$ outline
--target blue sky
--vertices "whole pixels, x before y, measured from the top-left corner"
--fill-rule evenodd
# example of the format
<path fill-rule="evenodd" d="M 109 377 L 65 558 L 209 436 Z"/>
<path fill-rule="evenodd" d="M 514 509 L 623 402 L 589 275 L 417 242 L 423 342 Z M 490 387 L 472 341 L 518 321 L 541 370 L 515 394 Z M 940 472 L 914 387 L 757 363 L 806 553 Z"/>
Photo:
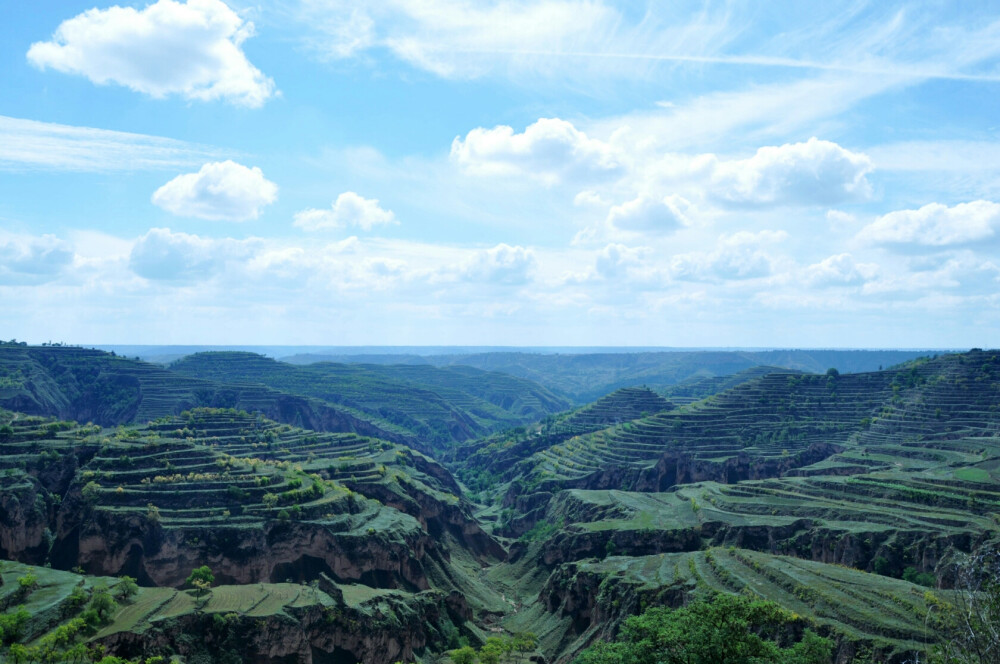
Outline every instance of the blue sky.
<path fill-rule="evenodd" d="M 992 2 L 676 3 L 555 0 L 519 1 L 164 0 L 118 4 L 42 0 L 8 4 L 0 35 L 0 337 L 85 343 L 915 347 L 996 346 L 1000 322 L 1000 11 Z"/>

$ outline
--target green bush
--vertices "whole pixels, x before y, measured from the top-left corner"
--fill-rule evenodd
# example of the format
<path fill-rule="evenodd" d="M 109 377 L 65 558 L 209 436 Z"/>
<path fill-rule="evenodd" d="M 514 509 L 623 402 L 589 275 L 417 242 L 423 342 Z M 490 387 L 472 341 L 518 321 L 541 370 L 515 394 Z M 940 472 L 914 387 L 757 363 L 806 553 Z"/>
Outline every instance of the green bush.
<path fill-rule="evenodd" d="M 788 647 L 781 647 L 778 642 L 794 632 L 794 623 L 799 619 L 773 602 L 738 595 L 718 594 L 675 610 L 658 607 L 628 619 L 625 623 L 620 641 L 610 643 L 602 642 L 586 650 L 575 660 L 576 664 L 742 664 L 753 662 L 765 662 L 777 664 L 827 664 L 831 662 L 833 642 L 806 629 L 800 641 Z"/>

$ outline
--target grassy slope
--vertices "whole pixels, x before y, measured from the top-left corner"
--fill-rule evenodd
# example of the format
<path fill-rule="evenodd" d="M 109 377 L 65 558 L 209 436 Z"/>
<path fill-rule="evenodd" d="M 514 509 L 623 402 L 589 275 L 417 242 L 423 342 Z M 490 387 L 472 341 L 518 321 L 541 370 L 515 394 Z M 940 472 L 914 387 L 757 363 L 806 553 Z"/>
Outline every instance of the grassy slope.
<path fill-rule="evenodd" d="M 326 363 L 302 366 L 287 364 L 250 353 L 216 352 L 195 354 L 173 363 L 170 370 L 192 377 L 219 381 L 257 383 L 288 393 L 312 397 L 351 408 L 376 421 L 387 421 L 412 433 L 415 438 L 442 450 L 457 442 L 486 435 L 495 430 L 525 424 L 566 408 L 568 403 L 529 381 L 501 374 L 464 367 L 353 365 Z"/>

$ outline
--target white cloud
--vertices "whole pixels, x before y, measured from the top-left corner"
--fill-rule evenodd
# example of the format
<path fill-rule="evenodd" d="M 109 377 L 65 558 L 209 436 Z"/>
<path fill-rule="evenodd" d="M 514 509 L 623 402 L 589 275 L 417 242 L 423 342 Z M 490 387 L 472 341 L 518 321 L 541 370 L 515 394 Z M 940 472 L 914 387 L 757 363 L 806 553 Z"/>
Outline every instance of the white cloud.
<path fill-rule="evenodd" d="M 868 151 L 881 170 L 906 171 L 926 171 L 934 173 L 949 172 L 967 172 L 987 170 L 1000 170 L 1000 142 L 993 141 L 939 140 L 905 141 L 872 147 Z"/>
<path fill-rule="evenodd" d="M 984 200 L 978 200 L 949 207 L 939 203 L 931 203 L 915 210 L 899 210 L 883 215 L 861 230 L 857 237 L 860 241 L 878 244 L 935 247 L 945 247 L 985 240 L 993 237 L 1000 222 L 1000 204 Z"/>
<path fill-rule="evenodd" d="M 996 283 L 1000 280 L 1000 268 L 994 262 L 981 258 L 970 250 L 953 252 L 950 256 L 929 257 L 927 261 L 910 259 L 907 263 L 908 270 L 904 269 L 885 274 L 880 278 L 868 281 L 864 284 L 862 292 L 867 295 L 890 295 L 895 299 L 906 293 L 913 297 L 921 297 L 946 290 L 953 292 L 958 291 L 961 296 L 973 296 L 977 294 L 996 295 Z"/>
<path fill-rule="evenodd" d="M 861 284 L 874 278 L 880 272 L 876 264 L 857 263 L 849 253 L 836 254 L 809 266 L 805 269 L 805 283 L 810 286 L 822 287 L 829 286 L 847 286 Z"/>
<path fill-rule="evenodd" d="M 492 129 L 478 128 L 470 130 L 464 140 L 456 136 L 451 147 L 450 158 L 469 174 L 484 176 L 509 175 L 527 175 L 538 178 L 545 184 L 556 184 L 564 179 L 589 178 L 615 174 L 620 168 L 610 144 L 590 138 L 567 121 L 556 118 L 542 118 L 527 127 L 523 133 L 516 134 L 510 126 L 498 126 Z"/>
<path fill-rule="evenodd" d="M 72 248 L 66 243 L 52 235 L 32 236 L 10 236 L 0 236 L 0 285 L 35 285 L 45 283 L 57 278 L 64 269 L 72 263 L 74 255 Z"/>
<path fill-rule="evenodd" d="M 174 168 L 204 162 L 205 158 L 219 155 L 213 148 L 155 136 L 57 124 L 0 116 L 0 170 L 51 169 L 90 172 L 153 170 Z"/>
<path fill-rule="evenodd" d="M 854 229 L 858 224 L 858 219 L 856 215 L 837 210 L 828 210 L 825 216 L 827 221 L 832 229 L 839 230 Z"/>
<path fill-rule="evenodd" d="M 535 268 L 537 261 L 534 252 L 521 246 L 513 246 L 503 243 L 492 248 L 473 252 L 459 267 L 458 276 L 464 280 L 504 284 L 521 284 L 528 281 L 531 270 Z"/>
<path fill-rule="evenodd" d="M 204 164 L 198 172 L 179 175 L 159 188 L 152 196 L 152 203 L 176 215 L 213 220 L 242 221 L 258 218 L 261 208 L 276 201 L 278 187 L 265 178 L 259 167 L 250 168 L 228 160 Z"/>
<path fill-rule="evenodd" d="M 342 228 L 350 226 L 368 231 L 379 225 L 399 224 L 393 212 L 380 207 L 378 199 L 366 199 L 356 193 L 350 191 L 340 194 L 329 210 L 307 209 L 294 214 L 294 225 L 306 231 L 316 231 Z"/>
<path fill-rule="evenodd" d="M 574 206 L 581 207 L 606 207 L 610 204 L 597 192 L 592 190 L 585 190 L 580 192 L 574 197 L 573 202 Z"/>
<path fill-rule="evenodd" d="M 724 235 L 720 237 L 715 248 L 709 252 L 693 252 L 674 256 L 670 262 L 670 275 L 679 280 L 699 281 L 740 280 L 769 276 L 773 271 L 774 259 L 761 249 L 762 245 L 777 243 L 787 239 L 787 233 L 780 231 L 763 231 L 756 233 L 741 231 L 730 235 Z"/>
<path fill-rule="evenodd" d="M 812 137 L 808 142 L 762 147 L 750 159 L 719 162 L 712 175 L 712 194 L 725 203 L 754 205 L 833 204 L 841 202 L 868 198 L 871 194 L 871 186 L 865 176 L 873 170 L 872 162 L 866 155 L 849 151 L 835 143 Z"/>
<path fill-rule="evenodd" d="M 614 228 L 627 231 L 669 232 L 691 224 L 685 213 L 690 206 L 690 202 L 679 196 L 673 195 L 662 198 L 654 198 L 642 195 L 632 200 L 611 208 L 607 217 L 607 223 Z"/>
<path fill-rule="evenodd" d="M 207 279 L 219 273 L 232 261 L 245 261 L 263 248 L 261 240 L 212 239 L 179 232 L 175 233 L 168 228 L 153 228 L 135 242 L 129 257 L 129 265 L 133 272 L 146 279 L 172 281 L 195 281 Z"/>
<path fill-rule="evenodd" d="M 82 75 L 99 85 L 116 83 L 157 98 L 178 94 L 187 99 L 206 101 L 221 99 L 249 107 L 259 107 L 275 93 L 274 83 L 248 61 L 241 47 L 243 42 L 254 33 L 254 27 L 220 0 L 189 0 L 183 3 L 172 0 L 159 0 L 143 9 L 114 6 L 105 10 L 91 9 L 61 23 L 50 41 L 33 43 L 27 53 L 28 60 L 39 69 L 51 68 L 61 72 Z"/>
<path fill-rule="evenodd" d="M 473 2 L 466 0 L 381 0 L 369 2 L 362 0 L 302 0 L 300 17 L 320 36 L 311 43 L 326 56 L 340 58 L 355 56 L 370 48 L 381 47 L 414 66 L 444 77 L 455 78 L 477 77 L 495 70 L 500 63 L 515 68 L 539 71 L 555 64 L 552 59 L 533 55 L 536 51 L 575 50 L 598 39 L 603 41 L 620 23 L 618 13 L 596 0 L 580 2 L 564 0 L 496 0 L 489 2 Z"/>
<path fill-rule="evenodd" d="M 618 243 L 611 243 L 604 247 L 598 254 L 595 261 L 595 270 L 598 275 L 607 278 L 613 278 L 626 275 L 632 270 L 641 267 L 643 260 L 651 251 L 645 247 L 631 247 Z"/>

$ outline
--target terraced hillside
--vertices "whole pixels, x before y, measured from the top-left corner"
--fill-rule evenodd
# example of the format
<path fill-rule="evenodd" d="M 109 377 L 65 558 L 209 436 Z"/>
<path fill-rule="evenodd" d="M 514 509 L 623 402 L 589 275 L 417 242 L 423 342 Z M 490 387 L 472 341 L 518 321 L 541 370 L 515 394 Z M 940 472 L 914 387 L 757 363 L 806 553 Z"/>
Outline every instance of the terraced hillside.
<path fill-rule="evenodd" d="M 647 388 L 621 388 L 587 406 L 556 416 L 549 417 L 534 427 L 511 430 L 458 448 L 450 458 L 459 463 L 459 475 L 472 489 L 481 490 L 494 485 L 498 479 L 511 479 L 518 463 L 538 451 L 546 449 L 575 436 L 586 434 L 673 408 L 672 404 Z"/>
<path fill-rule="evenodd" d="M 354 365 L 324 363 L 301 366 L 284 363 L 251 353 L 212 352 L 190 355 L 170 365 L 170 369 L 183 375 L 202 379 L 263 385 L 286 393 L 316 398 L 357 412 L 370 419 L 405 431 L 409 438 L 437 452 L 444 452 L 456 443 L 484 436 L 502 428 L 510 428 L 538 420 L 568 407 L 567 402 L 535 384 L 507 375 L 465 367 Z"/>
<path fill-rule="evenodd" d="M 796 615 L 795 629 L 811 628 L 833 641 L 837 663 L 924 661 L 946 632 L 957 564 L 964 555 L 1000 548 L 1000 352 L 973 352 L 916 360 L 878 372 L 805 374 L 766 368 L 685 385 L 680 405 L 645 387 L 624 387 L 586 406 L 466 442 L 439 459 L 397 442 L 356 432 L 320 432 L 230 408 L 197 408 L 165 413 L 145 424 L 107 428 L 0 410 L 0 558 L 20 561 L 0 565 L 0 610 L 13 617 L 18 599 L 32 609 L 21 640 L 25 646 L 100 644 L 123 656 L 171 655 L 193 662 L 221 658 L 234 647 L 251 660 L 293 662 L 415 661 L 449 664 L 448 649 L 508 633 L 537 633 L 539 662 L 566 664 L 596 639 L 612 639 L 625 618 L 657 604 L 676 607 L 713 592 L 748 593 L 775 601 Z M 504 390 L 474 385 L 481 375 L 472 370 L 454 380 L 443 370 L 417 366 L 411 375 L 391 366 L 367 383 L 353 373 L 365 367 L 314 366 L 296 380 L 357 380 L 355 413 L 388 399 L 401 410 L 417 406 L 399 396 L 409 377 L 446 394 L 440 402 L 467 414 L 488 404 L 505 412 L 531 412 L 532 391 L 518 397 L 519 382 L 501 383 L 512 391 L 499 406 L 488 399 Z M 119 575 L 135 577 L 143 587 L 102 620 L 67 637 L 63 631 L 102 594 L 122 587 Z M 219 585 L 207 596 L 181 588 L 199 565 L 209 565 Z M 255 364 L 255 357 L 209 356 L 215 375 L 177 378 L 217 386 L 228 362 Z M 32 591 L 19 580 L 27 574 L 41 581 Z M 49 366 L 47 376 L 70 381 Z M 244 381 L 241 389 L 270 390 Z"/>
<path fill-rule="evenodd" d="M 733 388 L 743 383 L 771 373 L 795 374 L 800 372 L 780 367 L 764 366 L 756 366 L 731 375 L 690 378 L 670 387 L 662 388 L 659 392 L 676 405 L 687 405 Z"/>
<path fill-rule="evenodd" d="M 511 630 L 532 623 L 544 630 L 542 645 L 566 658 L 595 638 L 609 638 L 623 617 L 656 602 L 676 605 L 694 593 L 710 590 L 753 591 L 811 619 L 837 641 L 839 659 L 864 653 L 878 661 L 902 661 L 927 651 L 938 634 L 924 626 L 928 611 L 925 585 L 947 587 L 953 582 L 955 556 L 1000 546 L 1000 353 L 973 352 L 915 361 L 880 373 L 813 375 L 768 373 L 700 402 L 572 438 L 534 453 L 497 487 L 506 494 L 497 530 L 518 537 L 506 568 L 492 570 L 523 601 L 524 610 L 508 619 Z"/>
<path fill-rule="evenodd" d="M 317 400 L 283 393 L 260 385 L 234 385 L 192 378 L 168 371 L 157 365 L 116 356 L 106 352 L 73 347 L 29 347 L 2 345 L 0 349 L 0 407 L 23 413 L 96 423 L 106 426 L 146 422 L 163 416 L 174 415 L 193 407 L 234 407 L 253 412 L 260 412 L 274 419 L 319 430 L 355 432 L 409 443 L 405 430 L 370 422 L 361 414 Z"/>
<path fill-rule="evenodd" d="M 140 661 L 155 656 L 182 661 L 236 662 L 249 661 L 350 661 L 381 662 L 410 661 L 430 649 L 442 651 L 457 637 L 464 620 L 456 598 L 434 590 L 412 593 L 339 584 L 325 577 L 313 585 L 285 583 L 217 586 L 203 594 L 170 588 L 140 587 L 129 594 L 120 578 L 84 576 L 68 572 L 7 562 L 0 564 L 0 607 L 18 606 L 7 615 L 24 615 L 17 646 L 7 651 L 10 661 L 89 662 L 96 648 Z M 33 585 L 25 592 L 21 579 L 32 579 Z M 99 616 L 94 606 L 104 609 Z"/>
<path fill-rule="evenodd" d="M 411 594 L 437 590 L 445 594 L 463 592 L 450 599 L 456 610 L 496 610 L 501 601 L 477 580 L 482 565 L 502 559 L 506 552 L 478 526 L 451 475 L 435 462 L 400 445 L 356 435 L 309 432 L 234 410 L 200 409 L 138 427 L 110 430 L 6 412 L 0 414 L 0 544 L 2 557 L 105 576 L 127 574 L 150 586 L 179 587 L 193 568 L 210 563 L 218 581 L 231 584 L 322 580 Z"/>
<path fill-rule="evenodd" d="M 772 373 L 742 384 L 702 402 L 622 424 L 541 450 L 521 465 L 519 491 L 550 491 L 558 487 L 663 490 L 677 484 L 712 479 L 728 482 L 778 476 L 827 459 L 852 447 L 888 445 L 895 451 L 911 437 L 918 437 L 924 447 L 936 438 L 955 439 L 964 429 L 979 436 L 996 430 L 998 423 L 991 356 L 980 353 L 915 362 L 896 369 L 864 374 L 793 375 Z M 857 460 L 830 460 L 843 473 L 860 464 Z"/>
<path fill-rule="evenodd" d="M 573 653 L 597 638 L 610 639 L 623 618 L 640 612 L 644 606 L 680 606 L 690 595 L 709 592 L 750 593 L 775 601 L 803 619 L 804 624 L 838 639 L 840 658 L 864 661 L 886 661 L 925 652 L 937 640 L 934 597 L 911 583 L 837 566 L 729 547 L 682 553 L 663 553 L 640 556 L 609 556 L 602 560 L 586 559 L 562 565 L 548 579 L 539 593 L 541 600 L 510 621 L 512 626 L 533 625 L 547 650 Z"/>
<path fill-rule="evenodd" d="M 182 362 L 179 371 L 94 350 L 71 347 L 29 347 L 0 345 L 0 407 L 25 413 L 109 425 L 145 422 L 196 407 L 230 407 L 263 414 L 277 421 L 321 431 L 353 432 L 398 442 L 428 452 L 505 427 L 516 426 L 565 408 L 567 403 L 521 379 L 464 368 L 441 370 L 425 367 L 412 378 L 393 378 L 391 369 L 376 366 L 370 371 L 357 367 L 341 372 L 339 367 L 297 368 L 247 353 L 197 355 Z"/>

